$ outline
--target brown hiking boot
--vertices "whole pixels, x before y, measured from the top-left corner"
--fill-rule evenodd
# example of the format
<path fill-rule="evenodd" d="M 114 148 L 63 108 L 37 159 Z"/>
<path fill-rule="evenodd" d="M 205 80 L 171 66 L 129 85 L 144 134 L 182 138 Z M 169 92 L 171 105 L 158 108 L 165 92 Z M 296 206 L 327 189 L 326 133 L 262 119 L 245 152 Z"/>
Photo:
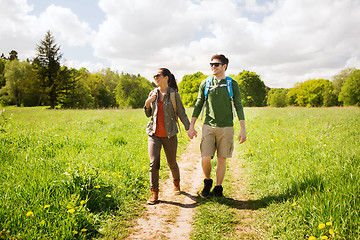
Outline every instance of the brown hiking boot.
<path fill-rule="evenodd" d="M 152 205 L 156 204 L 158 200 L 158 196 L 159 190 L 158 188 L 151 188 L 151 196 L 147 201 L 148 204 Z"/>
<path fill-rule="evenodd" d="M 174 183 L 174 188 L 173 193 L 176 195 L 180 195 L 181 194 L 180 187 L 180 180 L 176 180 L 172 182 Z"/>

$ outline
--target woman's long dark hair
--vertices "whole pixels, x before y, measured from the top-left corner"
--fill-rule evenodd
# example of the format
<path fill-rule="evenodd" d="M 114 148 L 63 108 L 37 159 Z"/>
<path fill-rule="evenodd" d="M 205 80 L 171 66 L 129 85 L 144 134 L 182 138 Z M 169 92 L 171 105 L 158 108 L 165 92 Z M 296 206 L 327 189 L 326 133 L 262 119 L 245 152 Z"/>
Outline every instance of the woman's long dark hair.
<path fill-rule="evenodd" d="M 175 77 L 174 76 L 167 68 L 160 68 L 161 72 L 162 70 L 162 75 L 164 76 L 168 76 L 168 86 L 172 88 L 177 91 L 178 91 L 178 88 Z"/>

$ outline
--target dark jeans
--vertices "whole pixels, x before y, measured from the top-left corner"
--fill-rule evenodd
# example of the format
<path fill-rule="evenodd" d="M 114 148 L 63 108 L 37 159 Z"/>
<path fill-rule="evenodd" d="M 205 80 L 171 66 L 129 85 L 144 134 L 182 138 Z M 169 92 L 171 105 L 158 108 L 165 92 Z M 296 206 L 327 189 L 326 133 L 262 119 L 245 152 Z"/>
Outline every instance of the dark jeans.
<path fill-rule="evenodd" d="M 163 146 L 166 157 L 168 165 L 172 173 L 173 180 L 180 180 L 180 174 L 178 165 L 176 161 L 177 147 L 178 141 L 176 135 L 170 138 L 166 137 L 158 137 L 154 135 L 148 137 L 148 149 L 150 161 L 150 180 L 151 188 L 159 188 L 159 177 L 160 161 L 161 149 Z"/>

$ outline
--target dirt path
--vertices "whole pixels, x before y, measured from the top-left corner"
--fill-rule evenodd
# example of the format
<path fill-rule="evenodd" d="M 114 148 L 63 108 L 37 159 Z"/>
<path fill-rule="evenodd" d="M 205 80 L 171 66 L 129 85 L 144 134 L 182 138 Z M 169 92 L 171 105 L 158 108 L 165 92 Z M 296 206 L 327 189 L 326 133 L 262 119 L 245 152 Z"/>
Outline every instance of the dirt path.
<path fill-rule="evenodd" d="M 166 239 L 187 240 L 192 229 L 192 223 L 193 213 L 198 201 L 197 196 L 200 189 L 202 188 L 203 176 L 200 160 L 200 144 L 201 136 L 191 140 L 187 148 L 178 160 L 181 177 L 181 188 L 182 194 L 177 196 L 172 193 L 173 185 L 171 176 L 165 181 L 160 183 L 159 203 L 155 205 L 146 205 L 146 211 L 143 217 L 138 219 L 135 227 L 131 230 L 132 234 L 127 237 L 127 239 Z M 248 185 L 242 164 L 242 160 L 236 157 L 236 151 L 233 158 L 228 160 L 228 178 L 231 174 L 232 196 L 226 195 L 226 197 L 233 199 L 235 203 L 236 217 L 240 224 L 236 227 L 236 239 L 262 239 L 258 230 L 254 228 L 254 216 L 259 213 L 254 207 L 254 202 L 250 200 L 251 195 L 248 191 Z M 236 145 L 236 150 L 240 151 L 243 146 Z"/>
<path fill-rule="evenodd" d="M 159 203 L 155 205 L 146 205 L 146 212 L 144 216 L 138 219 L 135 227 L 133 228 L 132 233 L 127 239 L 189 239 L 189 234 L 191 230 L 193 213 L 194 209 L 197 205 L 197 193 L 202 185 L 203 174 L 200 163 L 200 151 L 199 149 L 201 136 L 191 140 L 187 148 L 178 160 L 181 177 L 181 195 L 175 195 L 172 193 L 173 187 L 172 179 L 171 175 L 165 182 L 160 183 Z"/>

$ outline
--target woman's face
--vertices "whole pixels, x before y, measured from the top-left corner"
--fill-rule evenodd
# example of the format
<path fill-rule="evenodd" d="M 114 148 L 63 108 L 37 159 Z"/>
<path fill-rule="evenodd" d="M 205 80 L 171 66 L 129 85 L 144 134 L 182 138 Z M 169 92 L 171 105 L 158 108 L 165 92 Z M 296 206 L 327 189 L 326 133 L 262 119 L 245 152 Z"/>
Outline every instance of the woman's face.
<path fill-rule="evenodd" d="M 165 83 L 166 81 L 167 83 L 167 77 L 164 77 L 162 74 L 162 70 L 159 69 L 154 76 L 154 79 L 157 86 L 159 86 Z"/>

